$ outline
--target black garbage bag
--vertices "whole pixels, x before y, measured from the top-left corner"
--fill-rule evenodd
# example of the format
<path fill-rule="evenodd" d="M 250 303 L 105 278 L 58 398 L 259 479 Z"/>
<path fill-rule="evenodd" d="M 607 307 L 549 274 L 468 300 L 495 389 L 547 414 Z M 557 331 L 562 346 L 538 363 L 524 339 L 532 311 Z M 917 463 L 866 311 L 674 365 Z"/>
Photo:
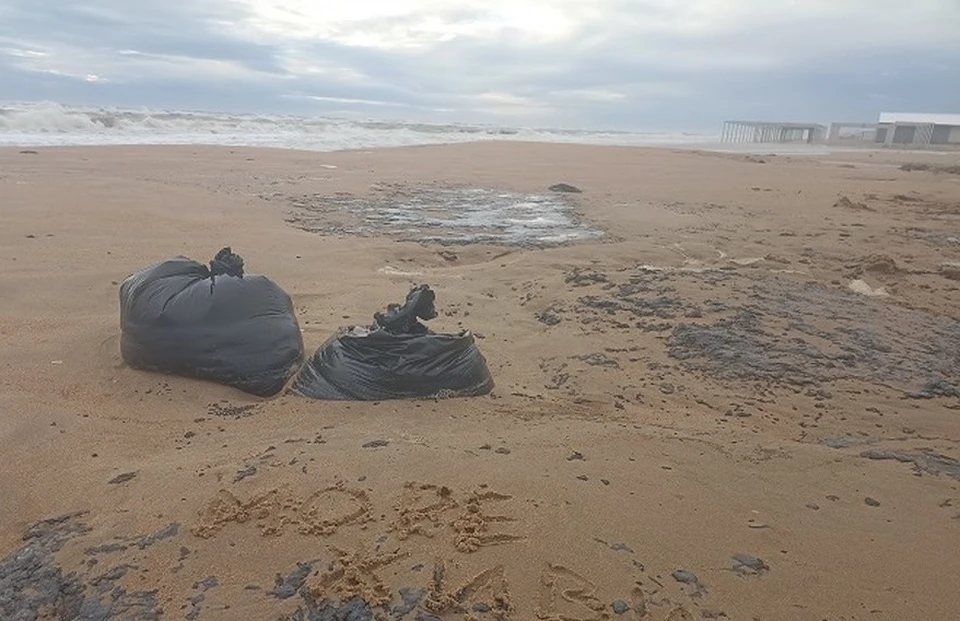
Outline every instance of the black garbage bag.
<path fill-rule="evenodd" d="M 120 287 L 121 352 L 125 362 L 134 368 L 215 381 L 260 396 L 270 396 L 280 392 L 304 358 L 302 337 L 290 296 L 264 275 L 244 275 L 243 259 L 228 247 L 221 250 L 208 267 L 185 257 L 177 257 L 149 267 L 128 277 Z"/>
<path fill-rule="evenodd" d="M 417 320 L 436 318 L 435 293 L 425 284 L 410 291 L 405 304 L 389 306 L 386 313 L 376 313 L 374 325 L 367 327 L 353 327 L 342 330 L 323 344 L 301 370 L 294 382 L 292 389 L 296 394 L 317 399 L 334 400 L 367 400 L 412 399 L 474 396 L 490 393 L 494 384 L 483 356 L 478 349 L 471 333 L 435 334 Z"/>

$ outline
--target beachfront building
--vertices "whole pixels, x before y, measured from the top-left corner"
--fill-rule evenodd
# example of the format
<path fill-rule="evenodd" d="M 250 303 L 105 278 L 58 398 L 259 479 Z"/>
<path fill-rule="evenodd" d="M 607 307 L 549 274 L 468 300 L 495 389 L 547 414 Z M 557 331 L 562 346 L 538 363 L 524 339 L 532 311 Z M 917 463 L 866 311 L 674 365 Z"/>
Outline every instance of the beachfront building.
<path fill-rule="evenodd" d="M 878 123 L 852 122 L 831 122 L 827 142 L 831 144 L 863 144 L 884 143 L 886 136 L 886 130 L 884 126 Z"/>
<path fill-rule="evenodd" d="M 960 114 L 892 113 L 881 113 L 877 123 L 843 122 L 831 122 L 828 143 L 866 143 L 881 144 L 886 147 L 899 146 L 919 147 L 937 145 L 953 145 L 960 146 Z"/>
<path fill-rule="evenodd" d="M 822 142 L 826 135 L 827 126 L 813 123 L 775 122 L 749 121 L 725 121 L 721 135 L 721 143 L 805 143 L 809 144 Z"/>

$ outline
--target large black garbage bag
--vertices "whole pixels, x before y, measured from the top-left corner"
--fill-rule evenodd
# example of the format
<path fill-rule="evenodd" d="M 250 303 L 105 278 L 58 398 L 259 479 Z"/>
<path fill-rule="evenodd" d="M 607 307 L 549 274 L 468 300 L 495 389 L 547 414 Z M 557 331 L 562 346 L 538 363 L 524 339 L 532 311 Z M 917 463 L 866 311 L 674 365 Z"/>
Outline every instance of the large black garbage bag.
<path fill-rule="evenodd" d="M 290 297 L 279 286 L 263 275 L 244 275 L 242 258 L 224 247 L 208 267 L 184 257 L 177 257 L 149 267 L 128 277 L 120 287 L 121 352 L 126 363 L 135 368 L 215 381 L 261 397 L 279 393 L 304 359 L 302 337 Z"/>
<path fill-rule="evenodd" d="M 436 317 L 434 292 L 422 284 L 410 292 L 404 305 L 390 305 L 385 313 L 376 313 L 373 326 L 344 329 L 324 343 L 302 369 L 294 382 L 292 391 L 303 396 L 329 400 L 376 400 L 434 398 L 483 395 L 490 392 L 494 385 L 484 358 L 478 349 L 471 333 L 447 334 L 434 334 L 416 319 L 428 320 Z"/>

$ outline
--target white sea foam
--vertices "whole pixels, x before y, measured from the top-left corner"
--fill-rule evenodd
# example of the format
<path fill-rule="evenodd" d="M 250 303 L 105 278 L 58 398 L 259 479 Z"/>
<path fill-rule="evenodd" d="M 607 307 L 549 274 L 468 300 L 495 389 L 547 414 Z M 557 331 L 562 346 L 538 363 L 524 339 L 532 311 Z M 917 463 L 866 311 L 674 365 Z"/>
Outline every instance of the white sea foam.
<path fill-rule="evenodd" d="M 46 102 L 0 104 L 0 144 L 17 146 L 181 144 L 278 147 L 322 151 L 491 140 L 517 140 L 565 143 L 620 145 L 692 145 L 716 141 L 715 135 L 675 132 L 628 132 L 517 128 L 488 125 L 450 123 L 436 124 L 399 121 L 358 121 L 320 117 L 298 117 L 290 116 L 69 106 Z"/>

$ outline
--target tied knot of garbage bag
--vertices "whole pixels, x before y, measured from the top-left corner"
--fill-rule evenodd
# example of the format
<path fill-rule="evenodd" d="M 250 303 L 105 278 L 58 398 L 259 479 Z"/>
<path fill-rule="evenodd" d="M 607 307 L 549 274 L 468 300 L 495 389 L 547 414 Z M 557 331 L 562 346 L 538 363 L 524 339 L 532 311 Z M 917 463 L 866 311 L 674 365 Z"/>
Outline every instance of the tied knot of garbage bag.
<path fill-rule="evenodd" d="M 240 255 L 233 253 L 230 247 L 225 247 L 220 250 L 210 262 L 210 272 L 212 276 L 227 275 L 242 278 L 244 274 L 244 260 Z"/>
<path fill-rule="evenodd" d="M 374 316 L 375 322 L 373 329 L 381 329 L 391 334 L 429 334 L 429 329 L 417 320 L 421 319 L 426 321 L 436 318 L 438 314 L 435 307 L 435 292 L 431 290 L 429 286 L 424 284 L 413 288 L 408 294 L 404 304 L 388 304 L 386 312 L 376 312 Z"/>

